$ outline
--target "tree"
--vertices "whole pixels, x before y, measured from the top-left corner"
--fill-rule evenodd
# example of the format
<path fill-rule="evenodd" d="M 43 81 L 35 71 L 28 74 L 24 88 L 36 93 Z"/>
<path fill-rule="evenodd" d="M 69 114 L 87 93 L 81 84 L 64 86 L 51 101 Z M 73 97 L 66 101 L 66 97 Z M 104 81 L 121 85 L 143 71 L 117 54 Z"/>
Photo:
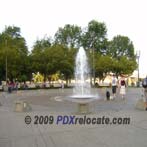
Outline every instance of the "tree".
<path fill-rule="evenodd" d="M 71 50 L 67 50 L 67 56 L 61 61 L 60 72 L 63 74 L 64 78 L 65 79 L 67 84 L 68 84 L 68 81 L 72 78 L 73 78 L 74 71 L 75 59 L 74 61 L 77 50 L 73 48 L 69 49 Z"/>
<path fill-rule="evenodd" d="M 89 50 L 89 52 L 92 56 L 91 57 L 92 66 L 91 71 L 93 72 L 91 72 L 93 76 L 94 82 L 95 83 L 95 54 L 97 53 L 101 54 L 105 54 L 106 52 L 106 48 L 107 50 L 106 45 L 107 41 L 106 36 L 107 31 L 106 27 L 104 23 L 98 22 L 95 20 L 93 20 L 88 23 L 88 27 L 84 29 L 83 33 L 82 31 L 81 43 L 83 47 L 87 50 Z M 92 80 L 91 78 L 91 82 L 92 84 Z"/>
<path fill-rule="evenodd" d="M 130 41 L 130 39 L 128 37 L 119 35 L 115 37 L 111 40 L 113 41 L 110 41 L 109 48 L 109 53 L 112 57 L 113 58 L 119 59 L 120 57 L 125 56 L 129 59 L 134 59 L 135 57 L 134 51 L 134 47 L 132 41 Z"/>
<path fill-rule="evenodd" d="M 61 72 L 59 73 L 62 74 L 66 80 L 67 82 L 68 80 L 68 79 L 72 77 L 73 73 L 74 63 L 73 64 L 74 56 L 74 49 L 68 50 L 68 48 L 63 46 L 64 45 L 57 45 L 57 44 L 53 46 L 52 47 L 47 49 L 46 52 L 46 53 L 48 56 L 49 62 L 48 60 L 47 66 L 47 70 L 49 75 L 53 74 L 57 72 Z"/>
<path fill-rule="evenodd" d="M 20 28 L 18 27 L 12 26 L 14 27 L 9 26 L 7 27 L 6 27 L 4 31 L 0 34 L 0 43 L 1 41 L 0 48 L 0 61 L 2 69 L 1 71 L 2 73 L 6 73 L 6 62 L 7 64 L 7 70 L 8 78 L 12 79 L 15 78 L 16 78 L 22 74 L 25 73 L 26 66 L 26 62 L 27 58 L 28 50 L 27 48 L 25 39 L 21 36 Z M 7 78 L 3 76 L 3 80 L 5 78 Z"/>
<path fill-rule="evenodd" d="M 44 75 L 44 79 L 46 80 L 47 72 L 47 67 L 48 61 L 49 59 L 47 53 L 46 55 L 46 50 L 51 47 L 52 43 L 51 45 L 51 38 L 46 37 L 48 38 L 44 38 L 40 40 L 38 40 L 36 41 L 33 47 L 33 49 L 30 55 L 31 63 L 32 63 L 31 67 L 31 71 L 32 73 L 37 72 L 39 72 L 43 74 Z"/>
<path fill-rule="evenodd" d="M 60 27 L 56 33 L 55 36 L 55 43 L 57 44 L 61 44 L 67 46 L 65 47 L 74 48 L 78 48 L 79 46 L 81 34 L 81 28 L 79 26 L 67 24 L 68 25 L 63 26 L 65 27 L 63 28 Z"/>
<path fill-rule="evenodd" d="M 47 48 L 48 48 L 52 45 L 51 40 L 52 40 L 51 37 L 43 37 L 45 38 L 38 40 L 40 39 L 37 39 L 33 47 L 32 53 L 34 53 L 38 51 L 42 51 L 46 49 Z"/>
<path fill-rule="evenodd" d="M 128 37 L 119 35 L 115 37 L 110 42 L 108 48 L 109 48 L 108 53 L 113 59 L 112 70 L 110 70 L 118 75 L 123 74 L 132 74 L 133 72 L 137 67 L 136 59 L 135 56 L 134 52 L 134 48 L 133 44 Z"/>
<path fill-rule="evenodd" d="M 95 67 L 95 72 L 96 76 L 100 78 L 100 80 L 103 80 L 107 75 L 107 74 L 111 72 L 113 63 L 113 59 L 108 55 L 104 56 L 99 54 L 96 56 Z"/>
<path fill-rule="evenodd" d="M 68 79 L 72 77 L 73 73 L 73 61 L 74 49 L 69 50 L 68 48 L 63 45 L 59 44 L 55 44 L 44 48 L 42 46 L 36 45 L 34 47 L 30 56 L 30 57 L 32 61 L 32 67 L 33 71 L 31 72 L 39 72 L 44 75 L 44 79 L 45 79 L 50 76 L 56 73 L 60 73 L 60 74 L 64 75 L 64 80 L 65 78 L 67 82 L 68 80 Z"/>
<path fill-rule="evenodd" d="M 113 59 L 112 68 L 111 66 L 111 71 L 117 75 L 117 76 L 122 75 L 128 75 L 128 76 L 132 74 L 135 69 L 137 68 L 137 64 L 135 60 L 136 59 L 128 59 L 128 57 L 124 56 L 123 56 L 118 59 L 120 60 L 118 60 L 114 58 Z"/>
<path fill-rule="evenodd" d="M 104 53 L 106 48 L 105 49 L 106 39 L 106 35 L 107 31 L 106 26 L 104 23 L 98 22 L 95 20 L 93 20 L 88 23 L 88 27 L 84 30 L 86 31 L 83 31 L 82 40 L 81 38 L 82 42 L 82 46 L 86 49 L 93 49 L 98 52 L 102 54 Z"/>

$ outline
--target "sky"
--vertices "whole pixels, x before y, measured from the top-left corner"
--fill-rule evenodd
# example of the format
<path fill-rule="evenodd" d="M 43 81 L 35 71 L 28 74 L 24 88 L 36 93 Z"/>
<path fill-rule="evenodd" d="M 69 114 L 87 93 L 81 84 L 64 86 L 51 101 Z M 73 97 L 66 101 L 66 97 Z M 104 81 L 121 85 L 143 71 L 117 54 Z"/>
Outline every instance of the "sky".
<path fill-rule="evenodd" d="M 50 36 L 53 38 L 59 27 L 64 27 L 66 24 L 77 25 L 83 28 L 86 27 L 91 20 L 95 20 L 99 22 L 105 22 L 107 29 L 107 38 L 110 40 L 115 36 L 119 35 L 126 36 L 134 43 L 135 52 L 140 51 L 139 68 L 140 76 L 143 76 L 147 74 L 147 69 L 145 64 L 147 63 L 147 45 L 146 41 L 147 27 L 147 4 L 146 0 L 0 0 L 0 33 L 5 30 L 5 26 L 16 26 L 21 28 L 21 34 L 26 40 L 26 41 L 30 51 L 36 39 L 41 39 L 46 36 Z"/>

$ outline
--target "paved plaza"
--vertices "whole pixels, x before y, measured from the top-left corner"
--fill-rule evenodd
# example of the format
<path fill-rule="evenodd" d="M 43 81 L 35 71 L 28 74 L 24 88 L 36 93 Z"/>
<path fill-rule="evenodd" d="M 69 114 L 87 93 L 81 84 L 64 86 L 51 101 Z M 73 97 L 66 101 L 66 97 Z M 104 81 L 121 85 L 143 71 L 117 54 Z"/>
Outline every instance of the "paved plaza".
<path fill-rule="evenodd" d="M 84 117 L 84 115 L 77 114 L 77 104 L 65 100 L 65 97 L 72 94 L 72 89 L 66 89 L 34 90 L 30 90 L 14 92 L 10 94 L 6 92 L 0 92 L 0 102 L 3 106 L 0 106 L 0 147 L 147 147 L 147 111 L 139 110 L 135 108 L 137 100 L 141 98 L 142 90 L 141 88 L 128 88 L 125 100 L 121 99 L 121 97 L 118 92 L 116 100 L 106 101 L 105 96 L 106 88 L 97 89 L 99 88 L 93 90 L 94 93 L 99 95 L 99 99 L 95 101 L 90 103 L 90 109 L 91 113 L 86 115 L 86 117 L 94 118 L 95 117 L 103 117 L 103 116 L 111 118 L 126 117 L 130 117 L 130 124 L 115 124 L 110 125 L 102 124 L 97 125 L 89 124 L 82 125 L 78 124 L 65 124 L 61 123 L 59 124 L 55 123 L 51 124 L 35 124 L 35 117 L 46 116 L 51 116 L 54 120 L 61 116 L 69 116 Z M 21 101 L 20 100 L 28 102 L 32 109 L 31 111 L 25 112 L 15 112 L 15 108 L 17 100 Z M 32 121 L 30 124 L 26 124 L 25 120 L 26 116 L 30 116 Z"/>

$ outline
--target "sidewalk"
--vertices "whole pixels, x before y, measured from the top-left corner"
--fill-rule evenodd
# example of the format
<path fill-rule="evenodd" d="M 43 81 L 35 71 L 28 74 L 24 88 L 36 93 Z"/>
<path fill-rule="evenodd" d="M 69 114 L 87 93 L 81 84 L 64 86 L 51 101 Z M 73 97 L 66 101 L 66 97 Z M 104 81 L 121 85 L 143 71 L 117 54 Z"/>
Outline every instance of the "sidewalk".
<path fill-rule="evenodd" d="M 52 124 L 36 125 L 32 122 L 31 124 L 27 125 L 25 122 L 25 117 L 29 115 L 34 121 L 34 115 L 41 116 L 52 116 L 56 118 L 60 115 L 64 116 L 66 115 L 68 116 L 75 115 L 76 107 L 75 103 L 71 103 L 62 101 L 54 101 L 54 97 L 68 95 L 72 91 L 64 89 L 66 90 L 64 92 L 56 90 L 41 91 L 22 91 L 15 94 L 0 93 L 0 102 L 3 104 L 0 107 L 0 147 L 66 147 L 106 147 L 146 147 L 147 145 L 146 136 L 147 138 L 147 112 L 145 111 L 136 110 L 135 107 L 136 102 L 140 95 L 140 89 L 134 88 L 136 89 L 129 89 L 125 101 L 118 98 L 114 101 L 104 101 L 105 94 L 105 90 L 98 90 L 99 94 L 102 99 L 96 102 L 91 104 L 92 110 L 94 112 L 86 116 L 91 117 L 100 117 L 104 116 L 112 118 L 115 117 L 130 117 L 131 121 L 130 125 L 64 125 L 62 124 L 58 125 L 55 123 Z M 31 103 L 32 108 L 32 112 L 21 112 L 23 113 L 14 112 L 14 102 L 19 99 L 25 99 Z M 83 117 L 83 115 L 76 115 L 78 117 Z"/>

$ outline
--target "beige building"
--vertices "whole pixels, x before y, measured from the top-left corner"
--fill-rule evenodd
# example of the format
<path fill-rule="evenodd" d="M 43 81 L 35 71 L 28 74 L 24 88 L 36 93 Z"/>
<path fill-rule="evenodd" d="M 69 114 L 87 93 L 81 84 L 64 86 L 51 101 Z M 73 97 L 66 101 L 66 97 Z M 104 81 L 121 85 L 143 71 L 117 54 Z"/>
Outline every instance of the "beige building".
<path fill-rule="evenodd" d="M 132 75 L 130 76 L 125 76 L 125 80 L 127 81 L 128 86 L 137 86 L 138 78 L 138 71 L 134 71 Z M 111 85 L 112 77 L 113 74 L 111 73 L 108 75 L 107 76 L 103 81 L 100 81 L 99 79 L 95 80 L 97 81 L 97 84 L 98 82 L 100 86 L 107 86 Z M 144 74 L 140 74 L 139 76 L 140 84 L 141 87 L 141 83 L 142 79 L 146 77 L 146 75 Z M 118 81 L 120 78 L 121 77 L 118 77 Z"/>

